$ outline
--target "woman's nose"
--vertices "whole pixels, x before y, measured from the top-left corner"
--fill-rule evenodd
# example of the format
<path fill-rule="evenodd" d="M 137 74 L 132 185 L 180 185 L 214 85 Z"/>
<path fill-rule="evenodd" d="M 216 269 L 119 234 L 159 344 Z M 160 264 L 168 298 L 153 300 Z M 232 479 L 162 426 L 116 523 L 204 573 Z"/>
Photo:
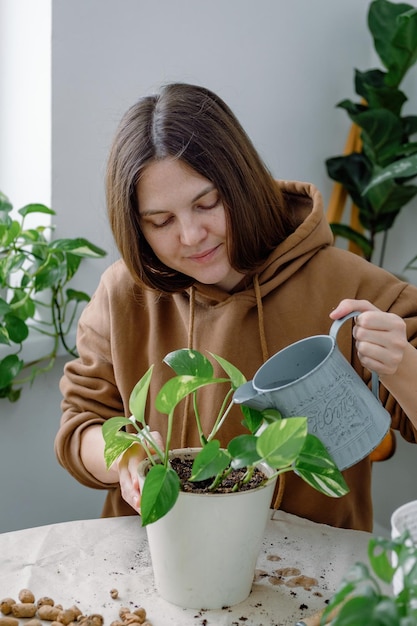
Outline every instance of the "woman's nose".
<path fill-rule="evenodd" d="M 192 219 L 180 224 L 180 240 L 183 245 L 191 246 L 201 241 L 205 238 L 206 234 L 206 230 L 203 224 L 197 219 Z"/>

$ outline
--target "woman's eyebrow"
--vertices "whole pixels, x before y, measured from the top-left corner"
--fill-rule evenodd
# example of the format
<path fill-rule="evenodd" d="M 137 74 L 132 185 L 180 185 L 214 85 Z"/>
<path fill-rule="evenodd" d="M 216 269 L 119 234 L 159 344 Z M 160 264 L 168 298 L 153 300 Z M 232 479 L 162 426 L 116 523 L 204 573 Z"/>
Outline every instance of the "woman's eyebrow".
<path fill-rule="evenodd" d="M 204 188 L 193 198 L 192 197 L 191 204 L 197 201 L 212 191 L 217 188 L 213 185 L 209 185 Z M 160 209 L 155 210 L 139 211 L 140 217 L 144 217 L 153 215 L 162 214 L 169 212 L 168 210 Z"/>
<path fill-rule="evenodd" d="M 192 200 L 192 202 L 195 202 L 207 194 L 216 189 L 214 185 L 209 185 L 206 187 L 197 194 Z"/>

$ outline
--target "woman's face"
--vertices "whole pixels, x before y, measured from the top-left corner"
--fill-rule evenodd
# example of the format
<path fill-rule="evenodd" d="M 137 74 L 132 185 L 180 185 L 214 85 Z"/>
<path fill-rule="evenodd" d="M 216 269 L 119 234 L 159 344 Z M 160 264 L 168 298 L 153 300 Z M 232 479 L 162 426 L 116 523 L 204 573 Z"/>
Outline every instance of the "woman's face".
<path fill-rule="evenodd" d="M 153 163 L 146 167 L 137 186 L 137 196 L 139 208 L 141 231 L 155 254 L 165 265 L 202 283 L 216 285 L 227 291 L 231 290 L 244 276 L 232 268 L 228 258 L 226 242 L 226 220 L 225 211 L 217 189 L 211 182 L 178 160 L 167 158 Z"/>

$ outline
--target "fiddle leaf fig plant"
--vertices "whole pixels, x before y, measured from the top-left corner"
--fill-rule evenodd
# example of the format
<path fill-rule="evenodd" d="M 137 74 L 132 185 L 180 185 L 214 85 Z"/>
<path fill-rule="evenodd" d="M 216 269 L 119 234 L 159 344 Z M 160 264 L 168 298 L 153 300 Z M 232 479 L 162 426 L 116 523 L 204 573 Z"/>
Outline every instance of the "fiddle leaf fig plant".
<path fill-rule="evenodd" d="M 368 546 L 369 565 L 362 562 L 356 563 L 346 574 L 339 588 L 328 604 L 321 618 L 321 625 L 328 624 L 330 617 L 332 626 L 414 626 L 417 622 L 417 547 L 412 543 L 408 530 L 399 537 L 391 540 L 377 537 L 370 539 Z M 392 595 L 389 588 L 397 574 L 401 574 L 403 582 L 401 592 Z"/>
<path fill-rule="evenodd" d="M 407 3 L 390 2 L 386 0 L 373 0 L 370 4 L 368 14 L 368 26 L 373 39 L 374 47 L 385 69 L 355 70 L 355 90 L 360 99 L 357 103 L 347 98 L 336 105 L 345 110 L 351 121 L 360 128 L 361 149 L 347 154 L 326 159 L 327 174 L 345 189 L 359 210 L 359 220 L 365 231 L 365 235 L 345 223 L 331 223 L 334 234 L 355 242 L 368 260 L 373 261 L 377 233 L 384 233 L 384 244 L 386 237 L 401 209 L 417 195 L 417 186 L 408 183 L 417 173 L 417 142 L 411 139 L 417 132 L 417 115 L 403 115 L 403 107 L 408 99 L 400 87 L 408 72 L 417 62 L 417 8 Z M 383 244 L 378 265 L 383 266 L 385 248 Z"/>
<path fill-rule="evenodd" d="M 225 372 L 226 377 L 215 377 L 212 362 L 197 350 L 181 349 L 168 354 L 163 361 L 174 370 L 175 375 L 162 386 L 155 399 L 155 408 L 167 416 L 167 429 L 165 445 L 162 450 L 154 438 L 146 421 L 145 411 L 153 369 L 153 364 L 135 386 L 130 397 L 129 409 L 132 414 L 130 418 L 115 416 L 105 421 L 102 428 L 105 445 L 104 455 L 108 469 L 131 445 L 140 443 L 152 467 L 146 476 L 141 496 L 142 524 L 145 526 L 158 520 L 171 510 L 177 500 L 181 487 L 180 479 L 170 464 L 170 454 L 175 410 L 180 401 L 191 395 L 195 419 L 202 449 L 193 462 L 191 482 L 210 480 L 208 491 L 212 493 L 233 470 L 244 469 L 243 478 L 232 488 L 237 491 L 247 484 L 259 463 L 265 463 L 275 470 L 275 476 L 292 470 L 314 488 L 330 497 L 340 497 L 349 492 L 343 476 L 320 440 L 307 431 L 307 417 L 282 418 L 278 411 L 270 408 L 261 412 L 244 406 L 239 406 L 243 416 L 242 424 L 248 432 L 233 438 L 224 450 L 215 437 L 228 415 L 233 404 L 233 392 L 247 380 L 238 369 L 222 357 L 209 353 Z M 209 385 L 226 383 L 227 391 L 210 433 L 203 433 L 200 409 L 197 399 L 198 390 Z"/>
<path fill-rule="evenodd" d="M 68 344 L 69 334 L 75 324 L 79 306 L 90 300 L 89 296 L 84 292 L 66 287 L 78 270 L 83 258 L 97 258 L 105 256 L 105 251 L 83 238 L 67 239 L 51 239 L 52 224 L 27 227 L 27 218 L 33 214 L 50 219 L 56 212 L 42 204 L 30 204 L 18 209 L 16 218 L 12 213 L 12 205 L 6 196 L 0 192 L 0 398 L 16 401 L 20 396 L 23 384 L 32 382 L 37 375 L 50 369 L 53 365 L 60 346 L 71 356 L 77 356 L 75 348 Z M 26 361 L 22 354 L 25 342 L 35 334 L 49 338 L 49 349 L 33 361 Z"/>

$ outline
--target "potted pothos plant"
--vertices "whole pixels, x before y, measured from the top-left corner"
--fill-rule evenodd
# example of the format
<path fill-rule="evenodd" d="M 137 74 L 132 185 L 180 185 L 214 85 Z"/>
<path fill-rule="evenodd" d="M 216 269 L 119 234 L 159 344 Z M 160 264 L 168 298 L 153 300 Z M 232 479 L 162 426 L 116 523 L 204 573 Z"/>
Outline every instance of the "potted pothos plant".
<path fill-rule="evenodd" d="M 255 567 L 277 477 L 285 472 L 293 471 L 315 489 L 332 497 L 341 497 L 349 491 L 344 478 L 320 440 L 308 432 L 306 417 L 282 418 L 279 412 L 273 409 L 259 411 L 240 405 L 246 434 L 235 436 L 224 449 L 216 436 L 232 408 L 234 391 L 247 381 L 244 375 L 231 363 L 215 354 L 210 355 L 225 372 L 225 377 L 216 377 L 211 360 L 196 350 L 181 349 L 168 354 L 163 361 L 174 370 L 175 375 L 162 386 L 155 399 L 155 408 L 167 416 L 167 429 L 164 449 L 159 446 L 146 421 L 146 406 L 153 369 L 153 364 L 136 385 L 131 393 L 129 407 L 132 417 L 116 416 L 107 420 L 102 428 L 105 445 L 104 455 L 108 468 L 131 446 L 140 443 L 147 458 L 138 468 L 141 487 L 141 509 L 142 523 L 147 529 L 156 584 L 162 597 L 176 604 L 190 608 L 218 608 L 245 600 L 250 591 Z M 172 432 L 175 425 L 175 409 L 187 396 L 191 397 L 201 448 L 184 450 L 184 463 L 180 451 L 171 451 Z M 227 385 L 224 400 L 214 419 L 210 434 L 202 431 L 198 400 L 198 389 L 213 384 Z M 255 488 L 250 487 L 255 476 Z"/>
<path fill-rule="evenodd" d="M 347 154 L 326 159 L 327 174 L 343 186 L 358 209 L 358 217 L 365 234 L 344 223 L 332 223 L 331 227 L 335 235 L 353 241 L 362 251 L 364 257 L 373 262 L 377 233 L 383 233 L 383 243 L 378 265 L 383 266 L 387 234 L 402 208 L 417 195 L 417 185 L 409 184 L 411 178 L 417 174 L 417 142 L 411 138 L 417 133 L 417 115 L 403 115 L 403 108 L 408 98 L 400 88 L 408 72 L 417 62 L 417 8 L 407 3 L 399 3 L 386 0 L 373 0 L 369 6 L 367 21 L 375 49 L 385 70 L 375 68 L 363 71 L 355 70 L 354 87 L 359 100 L 355 102 L 347 98 L 336 105 L 345 110 L 351 121 L 360 128 L 361 148 Z"/>
<path fill-rule="evenodd" d="M 408 530 L 400 536 L 393 539 L 377 537 L 371 538 L 368 544 L 369 564 L 359 561 L 347 572 L 337 591 L 331 599 L 321 618 L 321 625 L 329 623 L 330 615 L 332 626 L 415 626 L 417 622 L 417 546 L 412 542 Z M 393 581 L 399 574 L 401 578 L 401 585 L 396 589 Z"/>
<path fill-rule="evenodd" d="M 55 211 L 45 205 L 33 203 L 20 208 L 15 216 L 12 212 L 12 205 L 7 197 L 0 192 L 0 398 L 16 401 L 20 396 L 24 383 L 32 383 L 36 376 L 51 369 L 60 348 L 72 356 L 76 356 L 75 347 L 69 343 L 69 336 L 76 323 L 78 308 L 89 300 L 88 293 L 70 288 L 68 284 L 77 272 L 84 258 L 99 258 L 105 256 L 105 251 L 84 238 L 64 239 L 51 239 L 53 225 L 49 222 Z M 36 336 L 46 338 L 45 348 L 33 359 L 24 357 L 25 344 Z M 29 227 L 27 222 L 31 215 L 44 216 L 48 223 Z"/>

